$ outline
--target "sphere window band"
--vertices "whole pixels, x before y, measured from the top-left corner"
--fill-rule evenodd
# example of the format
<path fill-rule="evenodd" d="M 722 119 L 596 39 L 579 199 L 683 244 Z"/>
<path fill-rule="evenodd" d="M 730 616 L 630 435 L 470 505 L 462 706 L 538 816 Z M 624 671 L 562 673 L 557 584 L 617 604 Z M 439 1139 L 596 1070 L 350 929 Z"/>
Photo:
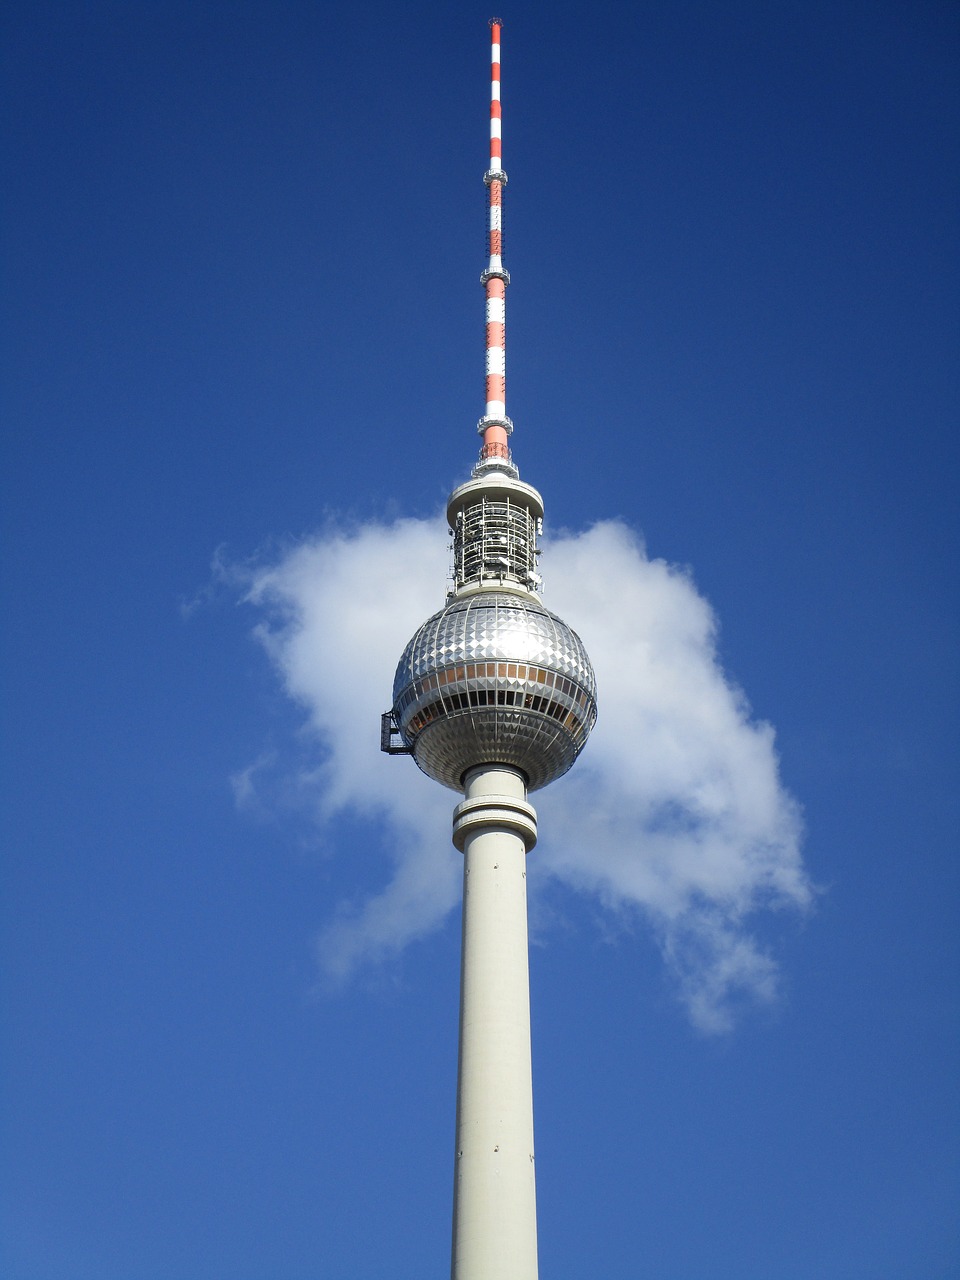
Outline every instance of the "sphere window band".
<path fill-rule="evenodd" d="M 439 689 L 442 685 L 480 680 L 516 680 L 525 684 L 531 683 L 557 690 L 573 700 L 585 711 L 594 702 L 590 694 L 571 679 L 549 670 L 531 665 L 499 661 L 452 666 L 416 679 L 402 692 L 395 709 L 400 718 L 412 703 L 420 700 L 424 694 Z"/>
<path fill-rule="evenodd" d="M 572 695 L 577 686 L 576 682 L 553 671 L 532 665 L 513 662 L 494 661 L 452 666 L 419 678 L 402 694 L 397 710 L 401 710 L 421 692 L 435 689 L 444 684 L 476 679 L 518 679 L 558 688 L 565 694 Z"/>
<path fill-rule="evenodd" d="M 409 739 L 414 738 L 428 723 L 440 716 L 479 707 L 515 707 L 543 715 L 560 722 L 572 735 L 579 749 L 587 738 L 595 719 L 595 703 L 590 693 L 568 677 L 541 667 L 521 663 L 498 661 L 454 665 L 414 680 L 401 694 L 395 712 L 402 734 Z M 491 681 L 513 681 L 513 687 L 489 686 Z M 440 694 L 426 702 L 426 697 L 435 693 Z M 448 689 L 449 685 L 460 685 L 459 689 Z"/>
<path fill-rule="evenodd" d="M 559 721 L 572 733 L 579 744 L 587 737 L 587 722 L 562 703 L 552 702 L 548 699 L 512 690 L 475 690 L 447 695 L 446 699 L 439 699 L 418 711 L 403 728 L 408 736 L 413 736 L 434 719 L 457 710 L 491 706 L 514 706 L 541 713 Z"/>

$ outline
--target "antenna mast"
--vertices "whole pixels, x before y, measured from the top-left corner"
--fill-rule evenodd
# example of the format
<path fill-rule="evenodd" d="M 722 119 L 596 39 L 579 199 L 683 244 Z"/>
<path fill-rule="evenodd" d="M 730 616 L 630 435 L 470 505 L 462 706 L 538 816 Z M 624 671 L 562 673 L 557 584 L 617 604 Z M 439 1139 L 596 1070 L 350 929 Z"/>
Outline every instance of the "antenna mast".
<path fill-rule="evenodd" d="M 506 414 L 505 395 L 505 290 L 511 279 L 502 262 L 502 200 L 507 178 L 502 166 L 502 122 L 500 66 L 501 21 L 495 18 L 490 21 L 491 45 L 490 158 L 484 181 L 488 191 L 488 265 L 480 277 L 486 293 L 486 396 L 485 413 L 477 426 L 482 437 L 481 464 L 495 460 L 509 464 L 511 460 L 508 439 L 514 426 Z"/>

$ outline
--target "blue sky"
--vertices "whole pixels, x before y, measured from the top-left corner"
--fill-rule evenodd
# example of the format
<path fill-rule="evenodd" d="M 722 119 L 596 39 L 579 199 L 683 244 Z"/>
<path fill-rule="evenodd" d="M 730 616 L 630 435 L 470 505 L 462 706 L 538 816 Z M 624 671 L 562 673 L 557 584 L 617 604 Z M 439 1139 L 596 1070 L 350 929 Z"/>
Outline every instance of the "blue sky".
<path fill-rule="evenodd" d="M 4 471 L 3 1274 L 15 1280 L 279 1280 L 443 1274 L 448 1265 L 458 982 L 457 855 L 444 841 L 448 796 L 378 750 L 376 721 L 414 619 L 443 602 L 444 497 L 473 464 L 482 399 L 482 293 L 488 10 L 472 6 L 39 3 L 4 14 Z M 957 787 L 958 19 L 948 4 L 530 5 L 502 11 L 509 405 L 518 464 L 547 500 L 546 600 L 602 652 L 654 636 L 676 668 L 664 723 L 684 749 L 661 795 L 685 805 L 711 770 L 738 799 L 710 866 L 738 874 L 717 889 L 655 835 L 642 804 L 664 754 L 649 733 L 650 685 L 608 706 L 577 770 L 541 800 L 541 843 L 531 857 L 532 987 L 541 1274 L 672 1280 L 938 1280 L 960 1274 Z M 611 824 L 582 833 L 567 821 L 594 783 Z M 728 992 L 710 984 L 715 959 L 760 956 Z M 358 617 L 381 619 L 369 658 L 349 642 Z M 570 586 L 579 557 L 597 552 L 592 596 Z M 680 634 L 643 602 L 672 601 Z"/>

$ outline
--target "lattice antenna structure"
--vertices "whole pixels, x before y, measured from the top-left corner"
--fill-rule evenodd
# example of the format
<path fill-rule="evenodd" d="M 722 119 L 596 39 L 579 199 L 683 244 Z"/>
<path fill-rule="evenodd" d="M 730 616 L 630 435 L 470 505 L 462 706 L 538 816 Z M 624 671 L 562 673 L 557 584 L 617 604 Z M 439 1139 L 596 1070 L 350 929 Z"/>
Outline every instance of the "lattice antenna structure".
<path fill-rule="evenodd" d="M 514 426 L 505 412 L 505 292 L 510 278 L 503 265 L 502 198 L 507 179 L 502 167 L 500 75 L 501 22 L 491 19 L 490 155 L 484 179 L 488 194 L 488 263 L 480 278 L 486 294 L 486 405 L 478 426 L 483 446 L 470 478 L 450 495 L 446 512 L 453 540 L 453 586 L 443 607 L 418 628 L 402 653 L 394 679 L 392 708 L 381 717 L 381 749 L 391 754 L 411 754 L 424 774 L 463 795 L 453 814 L 453 844 L 464 856 L 463 930 L 452 1263 L 452 1280 L 537 1280 L 537 1257 L 525 861 L 537 838 L 537 815 L 527 796 L 571 769 L 598 717 L 594 670 L 579 635 L 540 602 L 537 562 L 544 509 L 539 491 L 521 481 L 508 444 Z"/>

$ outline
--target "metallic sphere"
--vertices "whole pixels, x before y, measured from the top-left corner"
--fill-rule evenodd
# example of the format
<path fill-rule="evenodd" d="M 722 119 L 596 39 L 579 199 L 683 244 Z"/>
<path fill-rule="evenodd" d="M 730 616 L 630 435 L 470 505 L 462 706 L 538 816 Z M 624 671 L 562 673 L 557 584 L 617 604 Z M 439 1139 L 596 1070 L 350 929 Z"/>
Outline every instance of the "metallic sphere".
<path fill-rule="evenodd" d="M 570 769 L 596 721 L 596 677 L 579 636 L 529 594 L 496 589 L 458 595 L 420 627 L 404 650 L 395 675 L 393 715 L 403 741 L 425 774 L 459 792 L 466 769 L 485 764 L 507 764 L 524 772 L 530 792 L 546 785 Z"/>

